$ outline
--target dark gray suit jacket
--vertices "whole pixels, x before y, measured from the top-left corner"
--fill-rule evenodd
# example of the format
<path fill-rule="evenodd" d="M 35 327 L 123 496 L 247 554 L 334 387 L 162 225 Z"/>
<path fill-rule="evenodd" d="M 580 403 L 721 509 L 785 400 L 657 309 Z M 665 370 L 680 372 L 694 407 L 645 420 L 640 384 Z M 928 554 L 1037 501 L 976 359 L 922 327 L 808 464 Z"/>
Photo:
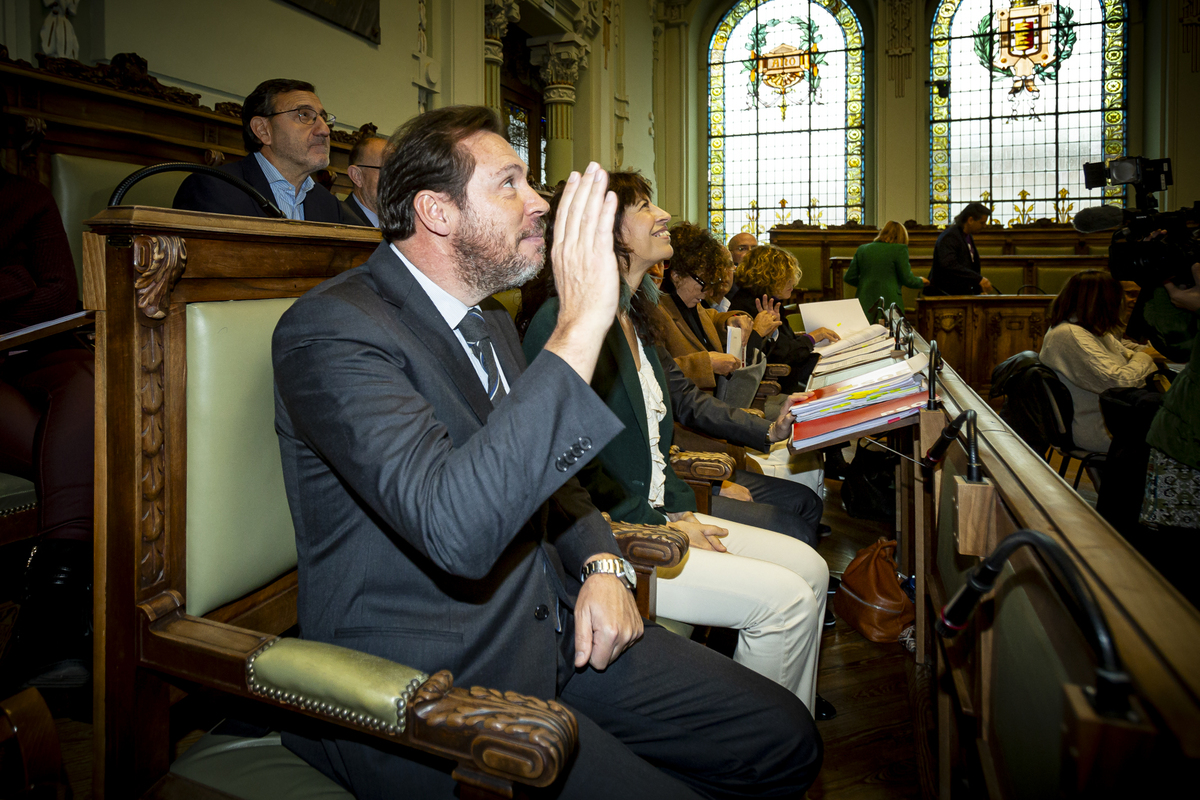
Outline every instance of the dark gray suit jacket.
<path fill-rule="evenodd" d="M 348 214 L 362 221 L 359 223 L 353 223 L 369 227 L 374 227 L 370 221 L 365 210 L 352 191 L 341 203 L 341 204 Z"/>
<path fill-rule="evenodd" d="M 973 295 L 980 294 L 981 264 L 977 249 L 973 250 L 968 244 L 968 236 L 959 225 L 951 223 L 939 236 L 935 244 L 932 264 L 929 276 L 930 283 L 924 290 L 924 294 L 936 296 L 943 295 Z"/>
<path fill-rule="evenodd" d="M 299 554 L 299 617 L 302 636 L 376 654 L 428 672 L 450 668 L 460 685 L 482 684 L 548 698 L 557 693 L 558 602 L 572 609 L 582 561 L 598 552 L 618 553 L 612 533 L 573 476 L 621 430 L 620 423 L 584 381 L 559 357 L 546 352 L 527 368 L 510 317 L 501 307 L 484 309 L 497 353 L 512 392 L 493 410 L 468 356 L 423 289 L 385 241 L 365 264 L 324 283 L 298 300 L 283 316 L 273 336 L 277 430 Z"/>
<path fill-rule="evenodd" d="M 263 217 L 264 213 L 251 196 L 235 186 L 217 178 L 201 174 L 192 174 L 182 182 L 173 200 L 173 208 L 223 214 Z M 305 221 L 361 225 L 362 221 L 345 210 L 339 200 L 320 184 L 316 184 L 307 192 L 303 205 Z M 244 180 L 257 190 L 269 201 L 276 202 L 264 172 L 252 153 L 238 161 L 220 166 L 221 170 Z"/>

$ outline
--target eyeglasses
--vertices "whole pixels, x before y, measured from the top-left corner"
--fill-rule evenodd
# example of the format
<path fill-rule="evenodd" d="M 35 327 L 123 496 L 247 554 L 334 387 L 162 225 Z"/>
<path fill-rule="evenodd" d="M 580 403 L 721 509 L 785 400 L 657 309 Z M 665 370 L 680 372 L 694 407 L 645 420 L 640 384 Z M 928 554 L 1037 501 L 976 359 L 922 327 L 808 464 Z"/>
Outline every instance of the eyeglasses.
<path fill-rule="evenodd" d="M 696 282 L 701 290 L 705 290 L 708 284 L 707 282 L 694 275 L 688 275 L 692 280 Z"/>
<path fill-rule="evenodd" d="M 354 166 L 363 169 L 373 169 L 377 170 L 381 169 L 381 166 L 370 165 L 360 164 L 353 164 L 349 166 Z"/>
<path fill-rule="evenodd" d="M 319 117 L 331 128 L 336 121 L 336 116 L 329 114 L 324 110 L 319 111 L 307 106 L 303 106 L 297 108 L 260 115 L 264 117 L 271 117 L 286 114 L 295 114 L 297 121 L 306 126 L 312 126 Z"/>

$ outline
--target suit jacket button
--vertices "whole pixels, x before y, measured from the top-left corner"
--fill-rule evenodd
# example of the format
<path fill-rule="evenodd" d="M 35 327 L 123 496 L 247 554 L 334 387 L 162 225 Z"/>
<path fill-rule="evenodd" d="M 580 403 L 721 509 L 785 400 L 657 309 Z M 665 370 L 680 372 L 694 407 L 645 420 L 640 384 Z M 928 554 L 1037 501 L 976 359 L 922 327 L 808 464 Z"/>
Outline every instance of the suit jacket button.
<path fill-rule="evenodd" d="M 585 451 L 591 450 L 593 443 L 591 439 L 587 437 L 581 437 L 578 441 L 578 445 Z"/>
<path fill-rule="evenodd" d="M 578 456 L 573 453 L 567 453 L 564 458 L 568 465 L 574 465 L 578 460 Z"/>
<path fill-rule="evenodd" d="M 555 463 L 555 468 L 560 472 L 564 472 L 568 471 L 569 466 L 567 462 L 560 456 Z"/>
<path fill-rule="evenodd" d="M 549 610 L 547 605 L 543 604 L 537 606 L 534 612 L 535 619 L 539 621 L 544 621 L 549 616 Z"/>

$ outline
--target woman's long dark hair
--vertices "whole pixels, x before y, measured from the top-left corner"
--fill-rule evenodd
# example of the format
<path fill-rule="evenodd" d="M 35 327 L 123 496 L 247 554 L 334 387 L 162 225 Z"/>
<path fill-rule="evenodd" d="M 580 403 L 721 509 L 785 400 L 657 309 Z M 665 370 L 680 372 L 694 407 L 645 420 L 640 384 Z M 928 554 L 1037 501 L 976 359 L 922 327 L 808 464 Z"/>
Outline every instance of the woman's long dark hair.
<path fill-rule="evenodd" d="M 1051 328 L 1063 322 L 1071 322 L 1100 337 L 1119 326 L 1121 308 L 1124 301 L 1124 294 L 1121 285 L 1107 272 L 1099 270 L 1085 270 L 1072 275 L 1052 302 L 1049 311 L 1049 321 Z"/>
<path fill-rule="evenodd" d="M 538 275 L 521 287 L 521 308 L 515 321 L 522 339 L 533 317 L 546 300 L 557 295 L 551 263 L 555 218 L 565 185 L 558 188 L 550 201 L 550 210 L 547 216 L 545 238 L 545 263 Z M 636 171 L 621 171 L 609 173 L 608 189 L 616 194 L 618 202 L 613 228 L 614 250 L 622 272 L 627 271 L 633 251 L 623 239 L 622 228 L 625 211 L 641 200 L 649 200 L 652 192 L 649 182 Z M 665 338 L 661 323 L 657 316 L 657 292 L 652 299 L 645 287 L 653 284 L 647 275 L 638 290 L 632 293 L 628 313 L 637 335 L 647 344 L 652 346 L 661 343 Z"/>

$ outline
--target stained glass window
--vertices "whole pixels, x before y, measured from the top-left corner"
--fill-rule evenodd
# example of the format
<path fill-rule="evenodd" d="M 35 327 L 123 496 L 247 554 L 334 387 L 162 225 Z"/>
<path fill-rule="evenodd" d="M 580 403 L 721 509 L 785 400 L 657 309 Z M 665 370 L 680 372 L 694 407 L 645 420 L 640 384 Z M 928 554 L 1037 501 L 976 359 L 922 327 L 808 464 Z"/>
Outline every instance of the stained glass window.
<path fill-rule="evenodd" d="M 744 231 L 760 234 L 775 226 L 797 220 L 821 225 L 863 220 L 864 179 L 864 65 L 862 28 L 853 11 L 841 0 L 741 0 L 721 19 L 712 38 L 709 53 L 708 225 L 720 239 Z"/>
<path fill-rule="evenodd" d="M 1068 223 L 1080 208 L 1122 198 L 1122 187 L 1086 190 L 1081 164 L 1124 156 L 1126 137 L 1126 36 L 1128 21 L 1124 0 L 1065 0 L 1055 3 L 1038 3 L 1031 0 L 942 0 L 933 19 L 931 60 L 930 191 L 932 223 L 945 226 L 967 202 L 980 201 L 993 209 L 992 223 L 1013 225 L 1032 222 L 1039 218 Z"/>

